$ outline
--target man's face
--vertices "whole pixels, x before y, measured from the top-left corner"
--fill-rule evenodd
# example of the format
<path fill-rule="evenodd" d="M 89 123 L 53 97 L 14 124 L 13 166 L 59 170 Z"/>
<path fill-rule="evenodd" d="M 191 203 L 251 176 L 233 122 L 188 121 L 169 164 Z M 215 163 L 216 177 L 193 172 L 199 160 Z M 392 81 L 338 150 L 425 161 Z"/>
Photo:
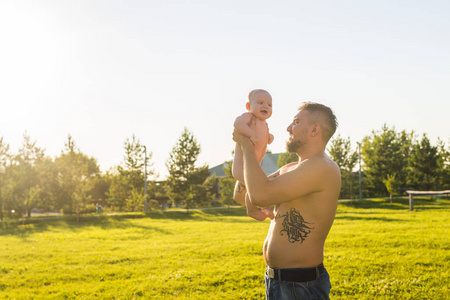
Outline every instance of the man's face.
<path fill-rule="evenodd" d="M 286 143 L 287 151 L 290 153 L 297 153 L 299 149 L 305 145 L 308 141 L 309 116 L 309 112 L 305 110 L 300 110 L 294 118 L 292 123 L 288 126 L 287 130 L 290 134 L 288 142 Z"/>
<path fill-rule="evenodd" d="M 259 119 L 264 120 L 268 119 L 272 114 L 272 99 L 270 95 L 264 92 L 257 92 L 252 98 L 248 104 L 248 105 L 247 109 L 254 115 Z"/>

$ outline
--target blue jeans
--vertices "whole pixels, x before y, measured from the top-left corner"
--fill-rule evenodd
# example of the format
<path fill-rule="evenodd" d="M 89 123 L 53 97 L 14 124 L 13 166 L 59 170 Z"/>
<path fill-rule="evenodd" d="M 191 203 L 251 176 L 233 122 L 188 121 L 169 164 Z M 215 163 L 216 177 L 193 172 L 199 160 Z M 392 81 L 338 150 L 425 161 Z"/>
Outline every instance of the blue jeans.
<path fill-rule="evenodd" d="M 325 268 L 325 270 L 318 279 L 306 282 L 294 282 L 282 281 L 270 278 L 267 271 L 265 275 L 266 299 L 269 300 L 292 300 L 315 299 L 313 300 L 330 299 L 329 295 L 331 287 L 329 275 Z"/>

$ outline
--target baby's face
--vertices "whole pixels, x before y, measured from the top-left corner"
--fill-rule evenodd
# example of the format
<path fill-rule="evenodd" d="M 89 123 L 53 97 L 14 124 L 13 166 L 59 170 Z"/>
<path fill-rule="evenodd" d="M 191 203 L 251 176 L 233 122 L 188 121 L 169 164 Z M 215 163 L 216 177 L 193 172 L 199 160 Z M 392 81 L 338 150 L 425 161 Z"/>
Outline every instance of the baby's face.
<path fill-rule="evenodd" d="M 272 99 L 270 95 L 264 92 L 258 92 L 250 99 L 249 104 L 249 111 L 255 115 L 258 119 L 265 120 L 269 118 L 272 114 Z"/>

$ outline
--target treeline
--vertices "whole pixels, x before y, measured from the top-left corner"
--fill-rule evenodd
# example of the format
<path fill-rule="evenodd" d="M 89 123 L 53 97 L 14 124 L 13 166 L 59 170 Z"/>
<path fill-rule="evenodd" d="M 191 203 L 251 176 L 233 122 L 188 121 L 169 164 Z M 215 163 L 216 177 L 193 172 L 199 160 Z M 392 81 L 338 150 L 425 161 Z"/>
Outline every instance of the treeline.
<path fill-rule="evenodd" d="M 371 135 L 364 137 L 357 150 L 353 148 L 350 139 L 337 136 L 329 142 L 327 151 L 330 156 L 339 166 L 341 170 L 342 184 L 340 197 L 348 199 L 359 198 L 359 153 L 361 154 L 362 176 L 362 193 L 363 197 L 385 196 L 406 195 L 405 190 L 420 190 L 424 191 L 437 190 L 450 190 L 450 147 L 438 138 L 436 146 L 432 144 L 426 134 L 418 138 L 413 132 L 402 131 L 398 133 L 394 127 L 390 128 L 385 124 L 379 131 L 372 131 Z M 284 152 L 280 157 L 277 165 L 281 166 L 298 158 Z"/>
<path fill-rule="evenodd" d="M 52 158 L 45 155 L 45 151 L 37 146 L 26 133 L 21 147 L 16 154 L 10 153 L 8 144 L 0 137 L 0 219 L 11 217 L 30 216 L 33 209 L 49 212 L 61 212 L 65 214 L 82 214 L 96 211 L 96 207 L 101 206 L 111 211 L 138 211 L 159 209 L 172 205 L 189 209 L 193 207 L 223 205 L 233 203 L 232 195 L 235 182 L 231 175 L 231 162 L 226 163 L 225 172 L 228 177 L 217 180 L 215 176 L 210 176 L 208 164 L 197 168 L 196 162 L 201 149 L 193 134 L 185 128 L 181 136 L 170 153 L 166 163 L 170 176 L 161 183 L 153 179 L 152 154 L 134 135 L 124 141 L 124 158 L 122 163 L 111 171 L 102 173 L 96 160 L 81 152 L 70 134 L 59 156 Z M 450 147 L 440 140 L 434 146 L 425 134 L 419 138 L 412 132 L 398 131 L 385 125 L 378 131 L 374 131 L 360 142 L 360 149 L 354 149 L 349 138 L 338 136 L 331 140 L 327 152 L 341 169 L 342 185 L 340 198 L 354 199 L 359 197 L 359 157 L 361 157 L 362 173 L 362 197 L 404 195 L 407 189 L 420 190 L 450 190 Z M 279 166 L 298 159 L 295 154 L 281 153 L 278 162 Z"/>
<path fill-rule="evenodd" d="M 147 210 L 158 209 L 165 205 L 170 204 L 187 208 L 203 205 L 211 205 L 216 200 L 216 177 L 209 177 L 208 164 L 200 167 L 195 166 L 200 150 L 200 146 L 192 133 L 185 128 L 181 136 L 172 150 L 166 163 L 170 175 L 165 182 L 158 182 L 153 179 L 152 154 L 134 135 L 124 141 L 124 158 L 122 163 L 111 171 L 102 173 L 96 159 L 85 154 L 77 147 L 73 138 L 69 135 L 61 154 L 53 159 L 26 134 L 18 153 L 10 153 L 9 145 L 0 137 L 0 218 L 30 216 L 33 209 L 46 212 L 58 212 L 78 215 L 96 211 L 100 206 L 111 211 L 143 211 L 147 202 Z M 145 175 L 147 175 L 147 200 L 145 190 Z"/>

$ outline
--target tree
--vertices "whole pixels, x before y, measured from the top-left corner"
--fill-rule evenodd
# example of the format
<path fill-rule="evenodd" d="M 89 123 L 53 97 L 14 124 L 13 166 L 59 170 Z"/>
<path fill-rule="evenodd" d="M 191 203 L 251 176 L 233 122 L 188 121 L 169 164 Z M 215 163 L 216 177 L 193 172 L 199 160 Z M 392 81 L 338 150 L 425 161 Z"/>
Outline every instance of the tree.
<path fill-rule="evenodd" d="M 93 205 L 90 194 L 93 187 L 93 180 L 100 172 L 99 167 L 95 159 L 86 155 L 79 150 L 72 138 L 70 134 L 64 148 L 60 156 L 55 158 L 55 163 L 58 168 L 58 178 L 61 189 L 61 200 L 59 204 L 60 208 L 63 208 L 65 212 L 75 212 L 77 215 L 77 219 L 79 219 L 80 214 L 84 212 L 89 204 Z"/>
<path fill-rule="evenodd" d="M 339 135 L 330 141 L 330 145 L 328 151 L 331 157 L 336 163 L 339 167 L 341 172 L 341 178 L 342 182 L 341 187 L 341 198 L 353 198 L 353 186 L 355 186 L 357 181 L 357 177 L 353 175 L 353 170 L 357 162 L 358 157 L 358 153 L 352 150 L 350 138 L 344 139 Z"/>
<path fill-rule="evenodd" d="M 141 143 L 134 134 L 130 140 L 128 137 L 124 143 L 125 154 L 123 163 L 117 169 L 119 173 L 114 176 L 119 178 L 112 179 L 107 201 L 112 202 L 114 206 L 121 208 L 128 206 L 127 199 L 133 198 L 133 190 L 137 193 L 144 195 L 145 176 L 144 172 L 146 152 L 146 148 Z M 147 176 L 154 175 L 154 171 L 150 168 L 153 164 L 149 162 L 152 157 L 152 151 L 147 154 Z"/>
<path fill-rule="evenodd" d="M 132 211 L 135 213 L 135 217 L 138 210 L 142 209 L 144 205 L 144 196 L 141 192 L 134 188 L 133 188 L 129 197 L 126 201 L 127 206 L 130 211 Z"/>
<path fill-rule="evenodd" d="M 165 184 L 161 182 L 155 182 L 152 187 L 152 198 L 150 201 L 149 206 L 150 210 L 156 209 L 160 207 L 163 209 L 167 208 L 167 201 L 171 199 L 167 196 L 167 188 Z"/>
<path fill-rule="evenodd" d="M 108 172 L 107 172 L 103 174 L 98 174 L 94 177 L 92 178 L 91 185 L 91 190 L 89 191 L 89 195 L 94 202 L 98 205 L 105 206 L 107 205 L 107 202 L 108 192 L 110 188 L 112 179 L 112 175 Z"/>
<path fill-rule="evenodd" d="M 362 158 L 364 163 L 363 167 L 365 178 L 364 185 L 372 196 L 380 196 L 386 193 L 386 188 L 383 181 L 389 173 L 391 176 L 395 174 L 399 189 L 403 190 L 406 186 L 406 172 L 408 165 L 408 159 L 414 132 L 408 133 L 404 131 L 397 133 L 394 127 L 389 129 L 385 123 L 380 131 L 372 131 L 371 135 L 364 138 L 361 146 Z"/>
<path fill-rule="evenodd" d="M 279 168 L 292 162 L 298 162 L 299 158 L 297 154 L 295 153 L 290 153 L 286 152 L 284 153 L 280 153 L 279 157 L 278 158 L 277 165 Z"/>
<path fill-rule="evenodd" d="M 45 157 L 36 165 L 39 180 L 39 184 L 40 190 L 39 192 L 40 198 L 38 207 L 47 211 L 55 211 L 59 209 L 57 205 L 59 197 L 61 194 L 61 187 L 58 180 L 58 169 L 53 159 L 49 157 Z"/>
<path fill-rule="evenodd" d="M 134 134 L 131 139 L 127 138 L 124 144 L 125 153 L 123 166 L 119 166 L 118 170 L 121 175 L 127 177 L 131 186 L 135 189 L 139 190 L 144 188 L 144 177 L 145 153 L 146 149 L 141 143 L 139 139 L 138 140 Z M 147 154 L 147 168 L 148 166 L 147 175 L 150 176 L 154 174 L 153 168 L 151 170 L 152 163 L 148 161 L 150 161 L 152 157 L 152 151 Z"/>
<path fill-rule="evenodd" d="M 151 211 L 157 210 L 161 208 L 159 202 L 157 200 L 153 199 L 150 199 L 148 205 L 148 209 Z"/>
<path fill-rule="evenodd" d="M 214 200 L 215 196 L 211 191 L 216 180 L 216 176 L 214 175 L 205 179 L 203 183 L 195 183 L 189 184 L 189 189 L 186 202 L 186 209 L 189 210 L 189 208 L 207 206 Z"/>
<path fill-rule="evenodd" d="M 437 145 L 438 149 L 438 153 L 439 157 L 437 162 L 438 166 L 439 185 L 439 189 L 442 190 L 449 190 L 450 188 L 450 144 L 446 149 L 446 146 L 444 142 L 439 139 Z"/>
<path fill-rule="evenodd" d="M 2 136 L 0 139 L 0 174 L 5 172 L 6 167 L 8 162 L 10 158 L 9 150 L 9 146 L 4 140 Z"/>
<path fill-rule="evenodd" d="M 198 168 L 195 166 L 200 150 L 200 146 L 192 133 L 185 127 L 181 136 L 169 155 L 169 159 L 165 162 L 169 172 L 166 184 L 168 189 L 168 194 L 171 199 L 176 205 L 183 204 L 188 208 L 196 201 L 198 202 L 203 196 L 203 191 L 197 187 L 202 184 L 205 189 L 206 180 L 209 175 L 208 164 Z"/>
<path fill-rule="evenodd" d="M 75 187 L 75 189 L 72 196 L 73 202 L 73 210 L 75 211 L 77 218 L 77 222 L 79 222 L 80 215 L 87 210 L 87 208 L 88 204 L 92 204 L 91 201 L 92 198 L 89 194 L 89 187 L 87 183 L 85 182 L 79 182 Z"/>
<path fill-rule="evenodd" d="M 421 141 L 414 144 L 409 159 L 408 183 L 416 188 L 415 189 L 428 191 L 437 188 L 439 171 L 438 164 L 438 148 L 431 145 L 429 140 L 425 134 L 424 134 Z"/>
<path fill-rule="evenodd" d="M 4 141 L 2 136 L 0 139 L 0 221 L 3 221 L 3 202 L 4 204 L 2 192 L 5 181 L 4 173 L 5 173 L 8 162 L 10 158 L 9 149 L 9 145 L 5 142 Z"/>
<path fill-rule="evenodd" d="M 54 162 L 50 157 L 45 156 L 44 150 L 36 146 L 36 141 L 32 141 L 30 137 L 25 132 L 22 146 L 16 155 L 5 154 L 8 147 L 0 145 L 0 181 L 2 181 L 0 189 L 0 208 L 2 215 L 4 209 L 14 210 L 19 217 L 24 213 L 29 217 L 33 208 L 55 209 L 57 200 L 60 195 L 60 188 L 58 180 L 58 171 Z M 0 144 L 5 144 L 1 140 Z"/>
<path fill-rule="evenodd" d="M 40 181 L 38 170 L 38 166 L 44 158 L 44 150 L 36 146 L 36 141 L 32 141 L 30 137 L 25 133 L 23 137 L 23 142 L 18 154 L 13 156 L 10 164 L 5 171 L 5 176 L 7 179 L 5 183 L 4 195 L 7 200 L 5 204 L 7 209 L 16 211 L 18 215 L 26 214 L 30 216 L 32 208 L 40 203 L 39 185 Z"/>
<path fill-rule="evenodd" d="M 108 205 L 112 207 L 114 211 L 115 210 L 122 211 L 126 206 L 126 200 L 129 196 L 129 191 L 133 189 L 129 186 L 126 178 L 117 173 L 117 174 L 112 175 L 111 179 L 111 183 L 109 189 L 107 193 L 108 198 L 107 199 Z"/>
<path fill-rule="evenodd" d="M 389 173 L 383 181 L 384 185 L 385 183 L 386 188 L 390 195 L 390 203 L 392 203 L 393 194 L 397 191 L 396 180 L 395 181 L 396 174 L 390 175 Z"/>
<path fill-rule="evenodd" d="M 233 193 L 234 195 L 234 189 L 236 182 L 232 175 L 232 161 L 225 161 L 223 169 L 226 175 L 226 177 L 219 178 L 219 184 L 221 188 L 220 193 L 220 200 L 222 204 L 226 204 L 229 206 L 234 200 Z"/>

